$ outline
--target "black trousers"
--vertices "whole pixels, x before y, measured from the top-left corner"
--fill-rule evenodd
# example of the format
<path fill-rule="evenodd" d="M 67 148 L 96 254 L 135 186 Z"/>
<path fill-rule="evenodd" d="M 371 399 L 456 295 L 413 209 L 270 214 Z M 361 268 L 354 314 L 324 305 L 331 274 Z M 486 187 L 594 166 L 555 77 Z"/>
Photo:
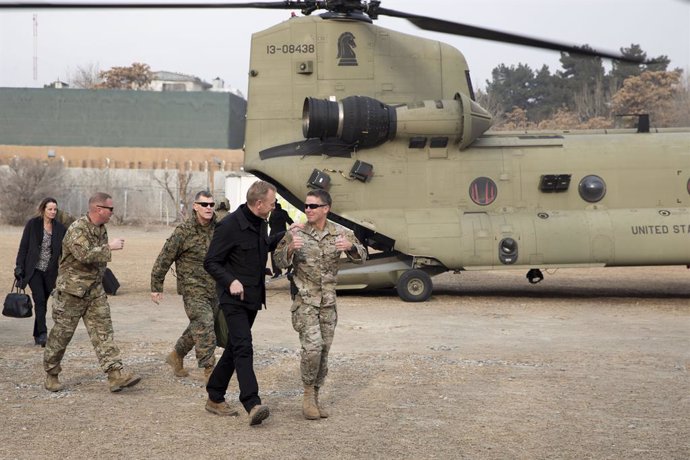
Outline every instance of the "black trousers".
<path fill-rule="evenodd" d="M 33 336 L 37 338 L 39 335 L 47 333 L 46 319 L 47 303 L 47 299 L 55 286 L 48 286 L 45 273 L 37 269 L 35 269 L 31 278 L 28 283 L 31 290 L 33 300 L 35 309 L 35 319 L 34 323 Z"/>
<path fill-rule="evenodd" d="M 229 304 L 221 304 L 221 308 L 224 314 L 228 327 L 228 341 L 224 351 L 209 379 L 206 389 L 210 400 L 217 402 L 225 401 L 225 394 L 232 376 L 236 371 L 240 392 L 239 399 L 248 413 L 254 406 L 262 403 L 259 394 L 258 384 L 253 367 L 253 350 L 251 329 L 258 311 L 247 309 L 241 306 Z"/>

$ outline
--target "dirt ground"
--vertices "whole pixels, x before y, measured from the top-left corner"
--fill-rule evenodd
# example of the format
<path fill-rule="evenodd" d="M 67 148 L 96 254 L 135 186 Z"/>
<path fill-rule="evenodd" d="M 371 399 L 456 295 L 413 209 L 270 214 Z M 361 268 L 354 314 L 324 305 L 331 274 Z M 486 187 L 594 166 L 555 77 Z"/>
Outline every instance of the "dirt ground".
<path fill-rule="evenodd" d="M 110 393 L 84 328 L 80 325 L 63 362 L 65 391 L 53 394 L 43 389 L 42 348 L 32 345 L 32 319 L 0 318 L 0 459 L 163 458 L 372 459 L 377 458 L 566 459 L 690 459 L 690 334 L 690 273 L 685 267 L 557 270 L 536 286 L 528 284 L 521 270 L 438 275 L 432 300 L 419 304 L 403 303 L 393 291 L 340 295 L 339 320 L 328 379 L 322 393 L 332 417 L 310 422 L 302 418 L 297 335 L 290 326 L 287 281 L 269 282 L 268 309 L 260 312 L 254 328 L 255 362 L 262 397 L 271 410 L 271 417 L 260 426 L 249 427 L 246 417 L 220 418 L 204 411 L 206 394 L 192 354 L 184 362 L 193 371 L 189 378 L 174 378 L 163 359 L 187 323 L 171 274 L 167 278 L 165 302 L 158 307 L 149 300 L 149 270 L 171 228 L 131 228 L 110 226 L 109 235 L 126 237 L 125 250 L 115 254 L 111 266 L 123 287 L 110 300 L 116 336 L 126 367 L 142 375 L 141 384 L 117 394 Z M 0 227 L 0 285 L 9 289 L 21 228 Z M 239 410 L 237 383 L 233 377 L 226 400 Z"/>

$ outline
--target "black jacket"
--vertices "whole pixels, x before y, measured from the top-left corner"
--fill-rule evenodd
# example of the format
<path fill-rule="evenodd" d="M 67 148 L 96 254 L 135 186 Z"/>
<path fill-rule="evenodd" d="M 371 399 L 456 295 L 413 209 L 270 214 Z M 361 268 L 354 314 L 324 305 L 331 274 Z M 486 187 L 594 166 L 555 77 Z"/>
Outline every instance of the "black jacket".
<path fill-rule="evenodd" d="M 268 253 L 274 249 L 284 233 L 269 238 L 267 234 L 267 224 L 262 219 L 258 230 L 246 217 L 243 210 L 247 204 L 243 204 L 236 210 L 227 216 L 217 225 L 204 262 L 204 268 L 216 281 L 219 303 L 239 305 L 249 309 L 260 310 L 265 303 L 265 269 L 267 261 Z M 230 295 L 229 286 L 236 279 L 240 281 L 244 288 L 244 300 Z"/>
<path fill-rule="evenodd" d="M 19 283 L 21 288 L 26 287 L 33 274 L 39 259 L 44 230 L 43 227 L 43 217 L 39 216 L 30 219 L 25 226 L 19 248 L 16 260 L 16 266 L 21 268 L 23 274 L 21 283 Z M 62 249 L 62 241 L 66 232 L 66 228 L 57 219 L 53 219 L 53 230 L 51 240 L 51 256 L 45 274 L 47 285 L 50 289 L 54 288 L 58 269 L 58 264 Z"/>

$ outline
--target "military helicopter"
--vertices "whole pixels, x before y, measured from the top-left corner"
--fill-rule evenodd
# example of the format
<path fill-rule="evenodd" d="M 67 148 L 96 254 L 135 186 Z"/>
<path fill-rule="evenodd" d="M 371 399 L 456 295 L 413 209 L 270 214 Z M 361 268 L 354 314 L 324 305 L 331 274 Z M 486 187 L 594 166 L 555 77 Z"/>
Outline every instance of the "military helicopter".
<path fill-rule="evenodd" d="M 531 284 L 543 280 L 543 269 L 575 267 L 690 265 L 690 129 L 650 129 L 648 120 L 641 116 L 637 130 L 562 132 L 491 132 L 492 116 L 475 101 L 468 66 L 461 52 L 447 44 L 382 28 L 372 23 L 381 15 L 398 17 L 428 30 L 627 61 L 623 56 L 386 9 L 378 1 L 308 0 L 275 2 L 159 4 L 51 4 L 60 8 L 262 8 L 299 10 L 304 13 L 253 35 L 250 63 L 244 170 L 277 185 L 280 195 L 299 208 L 309 187 L 329 190 L 334 202 L 330 219 L 350 228 L 372 249 L 371 260 L 360 270 L 343 267 L 338 282 L 344 288 L 395 286 L 404 301 L 425 301 L 431 296 L 433 276 L 447 271 L 524 269 Z M 47 7 L 44 3 L 19 3 L 16 7 Z"/>

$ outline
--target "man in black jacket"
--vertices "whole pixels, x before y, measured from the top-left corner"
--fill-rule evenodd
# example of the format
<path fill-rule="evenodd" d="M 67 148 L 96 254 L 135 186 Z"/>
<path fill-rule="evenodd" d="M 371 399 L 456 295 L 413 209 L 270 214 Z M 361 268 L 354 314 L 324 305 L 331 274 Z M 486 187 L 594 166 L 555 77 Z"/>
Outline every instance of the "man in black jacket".
<path fill-rule="evenodd" d="M 249 415 L 249 425 L 258 425 L 270 415 L 268 406 L 262 405 L 258 392 L 258 385 L 253 367 L 253 351 L 251 329 L 258 312 L 265 303 L 265 268 L 269 251 L 274 249 L 283 233 L 269 240 L 266 220 L 276 204 L 276 189 L 272 184 L 262 181 L 258 181 L 251 185 L 247 193 L 247 202 L 221 221 L 216 228 L 204 262 L 204 267 L 216 281 L 220 307 L 224 314 L 228 327 L 228 340 L 223 354 L 209 378 L 206 389 L 209 396 L 206 405 L 206 410 L 217 415 L 238 415 L 227 404 L 224 397 L 231 377 L 236 371 L 240 390 L 239 399 Z"/>

